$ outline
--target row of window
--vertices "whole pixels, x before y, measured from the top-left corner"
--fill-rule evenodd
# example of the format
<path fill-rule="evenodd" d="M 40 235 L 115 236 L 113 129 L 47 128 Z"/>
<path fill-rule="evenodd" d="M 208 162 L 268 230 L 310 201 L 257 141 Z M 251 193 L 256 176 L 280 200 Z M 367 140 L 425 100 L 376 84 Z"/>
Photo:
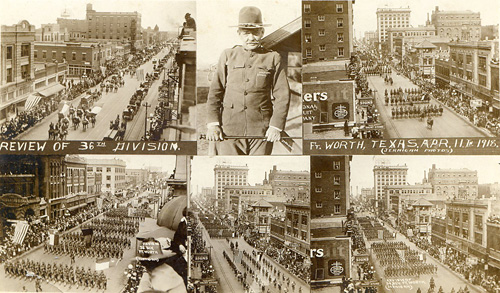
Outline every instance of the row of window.
<path fill-rule="evenodd" d="M 343 47 L 339 47 L 338 49 L 337 47 L 337 57 L 344 57 L 344 49 Z M 312 58 L 313 52 L 314 51 L 310 48 L 306 48 L 306 57 L 308 58 Z M 326 51 L 326 47 L 322 50 L 321 46 L 319 51 Z"/>
<path fill-rule="evenodd" d="M 28 57 L 30 54 L 30 49 L 31 45 L 29 43 L 27 44 L 21 44 L 21 57 Z M 14 45 L 10 46 L 6 46 L 6 59 L 8 60 L 12 60 L 14 55 Z"/>
<path fill-rule="evenodd" d="M 343 13 L 344 9 L 344 8 L 343 4 L 336 4 L 336 12 L 339 13 Z M 304 13 L 310 13 L 311 11 L 311 4 L 304 4 Z"/>
<path fill-rule="evenodd" d="M 312 36 L 310 33 L 306 33 L 305 36 L 305 42 L 307 43 L 311 43 L 312 41 Z M 344 42 L 344 33 L 337 33 L 337 42 Z M 318 32 L 318 36 L 325 36 L 326 34 L 326 33 L 325 29 L 319 29 Z"/>
<path fill-rule="evenodd" d="M 335 205 L 334 206 L 334 214 L 340 214 L 341 212 L 341 205 L 337 204 Z M 315 206 L 317 207 L 315 208 L 323 208 L 323 202 L 319 201 L 317 201 Z"/>
<path fill-rule="evenodd" d="M 345 27 L 343 26 L 344 22 L 343 23 L 343 18 L 337 18 L 337 28 L 341 28 Z M 305 19 L 304 22 L 304 27 L 306 28 L 310 28 L 311 26 L 311 20 L 309 19 Z M 319 20 L 319 16 L 318 15 L 318 20 L 321 21 L 325 21 L 325 20 L 323 17 L 322 20 Z"/>

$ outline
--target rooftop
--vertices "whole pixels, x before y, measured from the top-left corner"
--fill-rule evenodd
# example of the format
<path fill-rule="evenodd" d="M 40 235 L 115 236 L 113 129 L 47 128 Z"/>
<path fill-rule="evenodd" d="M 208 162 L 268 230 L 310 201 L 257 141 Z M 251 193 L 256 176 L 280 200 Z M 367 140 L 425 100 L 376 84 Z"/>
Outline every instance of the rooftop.
<path fill-rule="evenodd" d="M 262 39 L 262 46 L 266 48 L 272 48 L 277 44 L 281 42 L 290 36 L 301 31 L 302 27 L 301 17 L 298 17 L 289 23 L 278 29 Z"/>

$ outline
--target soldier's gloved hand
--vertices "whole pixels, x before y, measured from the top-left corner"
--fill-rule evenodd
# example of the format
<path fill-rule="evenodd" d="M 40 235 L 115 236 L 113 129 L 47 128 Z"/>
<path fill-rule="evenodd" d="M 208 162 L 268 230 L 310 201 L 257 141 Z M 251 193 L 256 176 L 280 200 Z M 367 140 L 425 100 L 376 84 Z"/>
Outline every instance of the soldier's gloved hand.
<path fill-rule="evenodd" d="M 209 141 L 220 141 L 224 140 L 224 136 L 222 130 L 222 128 L 218 125 L 210 125 L 207 130 L 206 139 Z"/>
<path fill-rule="evenodd" d="M 281 131 L 273 127 L 269 127 L 266 132 L 266 140 L 269 142 L 275 142 L 280 141 L 281 137 Z"/>

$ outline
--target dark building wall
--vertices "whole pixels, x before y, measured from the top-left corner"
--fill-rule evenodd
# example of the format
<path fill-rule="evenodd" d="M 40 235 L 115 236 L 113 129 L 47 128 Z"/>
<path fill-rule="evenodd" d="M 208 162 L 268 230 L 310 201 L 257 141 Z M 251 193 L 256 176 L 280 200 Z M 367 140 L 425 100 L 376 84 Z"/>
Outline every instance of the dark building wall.
<path fill-rule="evenodd" d="M 345 217 L 349 208 L 350 168 L 349 164 L 350 160 L 350 156 L 311 156 L 310 164 L 311 176 L 311 218 L 334 217 Z"/>

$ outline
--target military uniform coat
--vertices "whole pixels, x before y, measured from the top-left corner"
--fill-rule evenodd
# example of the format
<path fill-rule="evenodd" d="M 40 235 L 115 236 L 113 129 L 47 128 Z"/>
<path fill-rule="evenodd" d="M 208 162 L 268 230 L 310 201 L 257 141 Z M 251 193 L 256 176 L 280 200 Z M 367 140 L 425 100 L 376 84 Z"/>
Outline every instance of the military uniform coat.
<path fill-rule="evenodd" d="M 223 52 L 219 60 L 216 73 L 210 87 L 207 104 L 207 123 L 218 122 L 226 136 L 264 136 L 268 127 L 272 126 L 284 130 L 287 115 L 290 101 L 290 91 L 285 68 L 280 55 L 276 52 L 260 47 L 255 50 L 247 50 L 240 46 L 236 46 Z"/>

